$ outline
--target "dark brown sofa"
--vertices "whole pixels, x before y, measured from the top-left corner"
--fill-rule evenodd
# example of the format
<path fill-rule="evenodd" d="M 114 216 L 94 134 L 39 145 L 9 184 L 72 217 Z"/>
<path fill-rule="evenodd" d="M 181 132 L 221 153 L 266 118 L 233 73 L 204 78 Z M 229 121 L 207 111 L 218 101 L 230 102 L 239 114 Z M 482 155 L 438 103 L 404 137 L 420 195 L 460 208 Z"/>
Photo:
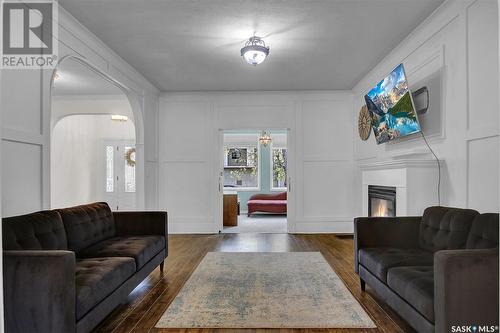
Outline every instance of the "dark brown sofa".
<path fill-rule="evenodd" d="M 499 214 L 480 214 L 473 210 L 442 207 L 431 207 L 426 209 L 422 217 L 368 218 L 355 218 L 355 270 L 359 274 L 362 290 L 367 284 L 388 304 L 418 332 L 451 332 L 452 326 L 471 325 L 498 325 L 499 301 L 499 255 L 498 248 Z"/>
<path fill-rule="evenodd" d="M 96 203 L 70 208 L 40 212 L 3 219 L 3 237 L 5 326 L 6 332 L 89 332 L 118 305 L 124 302 L 131 291 L 158 266 L 163 270 L 163 263 L 168 253 L 167 220 L 167 212 L 112 212 L 106 203 Z"/>

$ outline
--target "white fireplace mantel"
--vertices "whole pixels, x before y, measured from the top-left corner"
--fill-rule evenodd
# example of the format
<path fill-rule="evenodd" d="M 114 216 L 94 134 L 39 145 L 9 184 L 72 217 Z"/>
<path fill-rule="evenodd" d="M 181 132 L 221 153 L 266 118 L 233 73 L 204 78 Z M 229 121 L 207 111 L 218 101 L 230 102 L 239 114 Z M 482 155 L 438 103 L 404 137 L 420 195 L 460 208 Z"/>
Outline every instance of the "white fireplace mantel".
<path fill-rule="evenodd" d="M 438 204 L 437 195 L 438 170 L 436 160 L 430 159 L 395 159 L 383 161 L 360 164 L 359 166 L 362 171 L 362 188 L 363 215 L 368 216 L 368 185 L 389 186 L 396 188 L 396 216 L 402 216 L 421 215 L 423 211 L 426 207 Z"/>

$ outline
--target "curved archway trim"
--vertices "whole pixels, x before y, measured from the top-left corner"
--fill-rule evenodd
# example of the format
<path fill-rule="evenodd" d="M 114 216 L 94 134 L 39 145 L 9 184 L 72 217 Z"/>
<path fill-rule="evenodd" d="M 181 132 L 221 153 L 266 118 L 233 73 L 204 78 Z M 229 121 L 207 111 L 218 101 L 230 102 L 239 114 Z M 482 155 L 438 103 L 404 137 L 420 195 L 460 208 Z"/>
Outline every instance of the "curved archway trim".
<path fill-rule="evenodd" d="M 50 99 L 49 103 L 50 107 L 49 121 L 52 122 L 53 115 L 52 108 L 52 94 L 53 86 L 57 70 L 64 62 L 72 60 L 77 62 L 117 87 L 125 94 L 130 105 L 134 119 L 136 144 L 136 209 L 143 209 L 145 206 L 145 169 L 144 140 L 143 98 L 143 96 L 108 74 L 82 57 L 74 55 L 67 55 L 60 58 L 56 67 L 52 72 L 50 83 Z M 50 125 L 50 136 L 53 129 Z M 51 207 L 50 198 L 49 205 Z M 48 141 L 51 142 L 51 137 Z M 51 184 L 50 179 L 48 184 Z"/>

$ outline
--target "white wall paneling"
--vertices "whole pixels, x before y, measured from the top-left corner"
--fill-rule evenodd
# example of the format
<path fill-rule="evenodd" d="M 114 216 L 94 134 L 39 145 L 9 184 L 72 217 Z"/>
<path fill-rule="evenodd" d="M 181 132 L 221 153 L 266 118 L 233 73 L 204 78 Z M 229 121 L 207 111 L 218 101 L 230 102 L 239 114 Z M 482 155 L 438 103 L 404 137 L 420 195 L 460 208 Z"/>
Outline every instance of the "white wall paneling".
<path fill-rule="evenodd" d="M 352 232 L 352 197 L 349 192 L 352 187 L 352 140 L 352 129 L 350 125 L 352 109 L 352 95 L 348 92 L 265 92 L 257 93 L 163 93 L 160 100 L 160 158 L 162 167 L 160 171 L 160 207 L 166 208 L 169 212 L 171 230 L 175 232 L 218 232 L 220 225 L 218 210 L 218 171 L 220 167 L 220 129 L 289 129 L 289 174 L 291 178 L 291 191 L 289 195 L 289 230 L 293 232 L 327 232 L 333 230 L 340 232 Z M 338 192 L 332 191 L 331 186 L 343 189 Z M 304 180 L 307 174 L 307 185 Z"/>
<path fill-rule="evenodd" d="M 296 232 L 328 232 L 349 233 L 353 231 L 352 221 L 354 216 L 353 167 L 353 149 L 352 140 L 345 140 L 353 137 L 354 133 L 351 126 L 352 102 L 352 95 L 340 95 L 314 99 L 305 97 L 297 105 L 297 170 L 296 185 L 299 189 L 296 195 Z"/>
<path fill-rule="evenodd" d="M 500 170 L 498 149 L 499 141 L 499 136 L 492 136 L 490 137 L 468 141 L 468 172 L 467 177 L 468 193 L 468 206 L 483 212 L 494 212 L 498 201 L 499 193 L 499 189 L 497 185 L 499 182 L 499 175 L 498 170 Z"/>
<path fill-rule="evenodd" d="M 402 62 L 405 66 L 411 90 L 417 89 L 422 85 L 428 85 L 431 100 L 428 113 L 420 117 L 424 131 L 428 136 L 429 142 L 443 163 L 442 178 L 441 204 L 462 207 L 468 207 L 482 211 L 498 211 L 498 190 L 491 186 L 492 181 L 498 184 L 498 162 L 494 163 L 498 149 L 498 37 L 498 17 L 497 0 L 470 0 L 466 1 L 447 1 L 418 27 L 362 79 L 353 89 L 355 97 L 355 119 L 359 108 L 364 104 L 363 95 L 397 65 Z M 354 156 L 357 165 L 400 158 L 431 158 L 423 140 L 418 135 L 388 144 L 377 146 L 373 137 L 364 142 L 355 138 Z M 358 202 L 356 210 L 359 214 L 363 213 L 362 206 Z M 357 197 L 362 197 L 361 188 L 359 184 Z M 361 171 L 358 167 L 355 179 L 359 178 Z M 485 196 L 492 199 L 483 200 Z"/>
<path fill-rule="evenodd" d="M 52 70 L 4 70 L 1 75 L 2 85 L 1 107 L 2 111 L 2 145 L 6 155 L 2 160 L 2 215 L 7 216 L 25 213 L 50 207 L 50 132 L 51 88 Z M 135 121 L 140 121 L 141 135 L 144 139 L 138 141 L 137 154 L 144 157 L 143 162 L 139 162 L 138 170 L 143 170 L 147 160 L 148 175 L 147 188 L 144 183 L 138 184 L 138 191 L 142 193 L 139 203 L 139 207 L 157 208 L 157 188 L 150 185 L 157 183 L 158 168 L 157 135 L 158 96 L 159 91 L 123 60 L 63 9 L 59 6 L 59 59 L 64 59 L 69 56 L 76 57 L 98 69 L 102 73 L 112 78 L 127 90 L 126 93 L 132 103 L 132 108 L 141 116 Z M 144 203 L 146 196 L 149 200 L 148 204 Z"/>
<path fill-rule="evenodd" d="M 491 31 L 498 32 L 498 13 L 496 1 L 481 1 L 477 0 L 466 8 L 467 52 L 467 137 L 466 141 L 467 161 L 467 206 L 483 212 L 498 211 L 500 207 L 498 203 L 499 199 L 499 157 L 499 97 L 498 93 L 499 85 L 499 76 L 491 73 L 498 73 L 499 69 L 498 54 L 498 35 Z"/>
<path fill-rule="evenodd" d="M 2 210 L 5 215 L 11 215 L 15 214 L 17 209 L 25 211 L 34 211 L 42 209 L 42 184 L 41 180 L 42 158 L 42 145 L 39 144 L 15 141 L 2 140 L 2 153 L 3 157 L 2 174 L 3 179 L 2 184 L 4 205 Z M 9 189 L 7 194 L 5 189 Z"/>
<path fill-rule="evenodd" d="M 3 313 L 4 315 L 3 294 L 3 254 L 0 258 L 0 333 L 4 333 L 4 318 Z M 1 176 L 3 172 L 3 158 L 4 160 L 3 153 L 3 139 L 0 145 L 0 178 L 0 182 L 3 177 Z M 0 105 L 3 105 L 2 98 L 3 100 L 3 76 L 5 71 L 0 70 Z M 3 127 L 3 116 L 0 116 L 0 137 L 4 138 L 3 137 L 2 129 Z M 0 228 L 0 248 L 4 249 L 3 248 L 2 240 L 3 240 L 2 232 L 2 228 Z M 2 204 L 0 206 L 0 216 L 3 216 Z M 2 192 L 0 189 L 0 203 L 2 198 Z M 3 188 L 3 184 L 0 187 Z"/>

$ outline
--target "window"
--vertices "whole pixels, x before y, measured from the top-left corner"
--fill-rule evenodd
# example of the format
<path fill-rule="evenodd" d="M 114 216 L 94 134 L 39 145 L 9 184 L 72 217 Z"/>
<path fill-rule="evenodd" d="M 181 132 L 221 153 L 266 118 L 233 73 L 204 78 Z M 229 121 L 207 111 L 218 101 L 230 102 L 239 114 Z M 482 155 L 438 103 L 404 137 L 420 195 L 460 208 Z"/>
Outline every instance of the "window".
<path fill-rule="evenodd" d="M 251 189 L 255 189 L 259 188 L 258 147 L 254 146 L 252 147 L 226 147 L 224 150 L 224 188 Z"/>
<path fill-rule="evenodd" d="M 272 147 L 272 177 L 271 190 L 283 190 L 287 188 L 287 148 L 276 148 Z"/>
<path fill-rule="evenodd" d="M 114 192 L 114 174 L 113 176 L 114 163 L 113 158 L 114 160 L 114 146 L 108 146 L 110 145 L 106 146 L 106 192 Z"/>
<path fill-rule="evenodd" d="M 106 193 L 120 192 L 132 193 L 136 192 L 135 163 L 135 149 L 133 146 L 113 145 L 105 145 L 105 169 L 106 167 L 105 189 Z M 124 155 L 120 153 L 123 148 Z M 117 153 L 115 156 L 115 149 Z"/>
<path fill-rule="evenodd" d="M 132 193 L 136 191 L 135 172 L 135 147 L 126 146 L 124 150 L 125 150 L 125 159 L 124 174 L 125 188 L 125 192 Z"/>

